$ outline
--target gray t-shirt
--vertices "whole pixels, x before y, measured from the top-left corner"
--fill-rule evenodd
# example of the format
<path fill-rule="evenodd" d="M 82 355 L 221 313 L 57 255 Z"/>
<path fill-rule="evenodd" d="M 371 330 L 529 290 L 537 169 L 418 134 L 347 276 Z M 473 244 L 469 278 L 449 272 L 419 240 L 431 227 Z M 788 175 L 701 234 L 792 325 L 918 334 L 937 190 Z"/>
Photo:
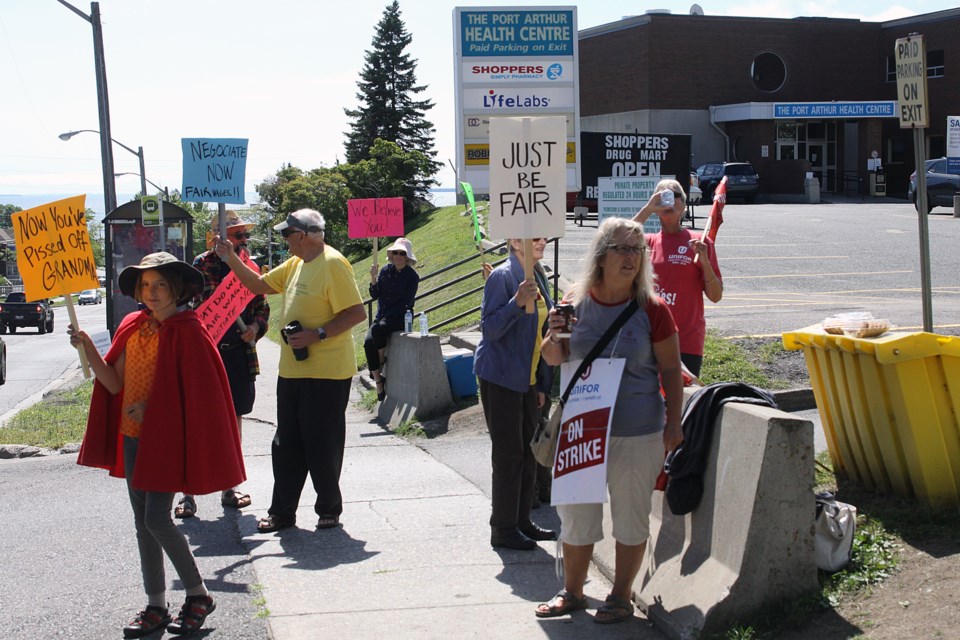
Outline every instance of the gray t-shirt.
<path fill-rule="evenodd" d="M 636 311 L 609 343 L 597 358 L 622 358 L 626 360 L 612 419 L 611 436 L 641 436 L 662 431 L 665 421 L 665 410 L 660 388 L 658 368 L 651 345 L 676 333 L 676 327 L 668 309 L 656 299 Z M 614 305 L 604 305 L 588 295 L 576 305 L 574 314 L 577 318 L 570 337 L 570 362 L 584 358 L 626 307 L 629 301 Z"/>

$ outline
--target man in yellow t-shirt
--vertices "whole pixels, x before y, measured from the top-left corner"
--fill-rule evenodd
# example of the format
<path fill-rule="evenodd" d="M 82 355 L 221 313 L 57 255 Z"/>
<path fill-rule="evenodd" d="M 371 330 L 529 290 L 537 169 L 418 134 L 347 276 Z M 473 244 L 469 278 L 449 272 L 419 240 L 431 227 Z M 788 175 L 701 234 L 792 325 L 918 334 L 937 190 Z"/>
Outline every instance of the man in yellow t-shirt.
<path fill-rule="evenodd" d="M 317 494 L 315 510 L 319 518 L 317 528 L 330 528 L 338 525 L 343 504 L 339 484 L 345 442 L 345 414 L 352 376 L 356 373 L 355 349 L 350 329 L 367 318 L 350 263 L 337 251 L 324 243 L 325 220 L 319 212 L 301 208 L 273 228 L 282 234 L 288 244 L 292 257 L 264 275 L 248 267 L 237 257 L 229 240 L 218 237 L 215 251 L 227 263 L 243 284 L 256 294 L 282 293 L 281 318 L 286 344 L 282 345 L 277 392 L 277 432 L 272 445 L 272 459 L 275 485 L 268 516 L 258 522 L 258 532 L 272 532 L 295 525 L 297 506 L 308 472 Z M 299 330 L 290 326 L 299 322 Z"/>

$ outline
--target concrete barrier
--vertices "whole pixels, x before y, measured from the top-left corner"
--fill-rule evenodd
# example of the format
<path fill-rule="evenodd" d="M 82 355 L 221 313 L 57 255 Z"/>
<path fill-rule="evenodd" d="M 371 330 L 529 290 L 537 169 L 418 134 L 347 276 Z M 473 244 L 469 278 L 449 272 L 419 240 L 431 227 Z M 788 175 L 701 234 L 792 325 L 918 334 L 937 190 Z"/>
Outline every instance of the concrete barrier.
<path fill-rule="evenodd" d="M 425 419 L 449 413 L 454 409 L 454 403 L 443 360 L 439 335 L 422 336 L 417 333 L 404 333 L 398 332 L 391 335 L 387 346 L 385 372 L 386 380 L 386 396 L 378 409 L 378 419 L 395 427 L 406 420 Z"/>
<path fill-rule="evenodd" d="M 814 463 L 813 424 L 780 411 L 741 403 L 727 403 L 717 419 L 704 480 L 704 494 L 698 507 L 685 517 L 672 515 L 661 491 L 654 494 L 650 539 L 641 572 L 634 586 L 634 599 L 655 625 L 668 636 L 685 640 L 712 634 L 772 603 L 801 596 L 818 589 L 813 530 L 815 507 L 813 493 Z M 594 561 L 612 580 L 615 554 L 608 508 L 604 511 L 606 539 L 595 547 Z"/>

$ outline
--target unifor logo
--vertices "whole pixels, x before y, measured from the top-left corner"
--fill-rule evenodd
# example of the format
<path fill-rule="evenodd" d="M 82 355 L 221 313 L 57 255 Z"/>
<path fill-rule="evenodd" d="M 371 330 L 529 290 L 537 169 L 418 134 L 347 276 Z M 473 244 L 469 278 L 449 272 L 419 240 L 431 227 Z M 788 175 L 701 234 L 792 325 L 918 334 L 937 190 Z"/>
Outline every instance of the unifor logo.
<path fill-rule="evenodd" d="M 553 80 L 557 80 L 561 78 L 563 74 L 563 67 L 560 63 L 556 63 L 549 66 L 546 73 L 548 79 Z"/>
<path fill-rule="evenodd" d="M 586 367 L 586 368 L 581 376 L 580 375 L 581 380 L 586 380 L 589 378 L 592 368 L 592 364 L 591 364 Z"/>
<path fill-rule="evenodd" d="M 686 253 L 687 251 L 687 247 L 683 245 L 679 245 L 677 249 L 678 253 L 682 255 Z"/>
<path fill-rule="evenodd" d="M 483 96 L 483 108 L 519 108 L 548 107 L 550 102 L 550 98 L 534 95 L 527 96 L 498 94 L 495 90 L 490 89 L 487 96 Z"/>

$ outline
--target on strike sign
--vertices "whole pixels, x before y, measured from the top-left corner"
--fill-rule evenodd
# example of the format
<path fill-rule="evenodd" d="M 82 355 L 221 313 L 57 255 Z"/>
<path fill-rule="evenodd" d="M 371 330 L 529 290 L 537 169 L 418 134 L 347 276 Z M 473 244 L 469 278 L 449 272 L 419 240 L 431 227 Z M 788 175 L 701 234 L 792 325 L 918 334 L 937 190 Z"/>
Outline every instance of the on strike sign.
<path fill-rule="evenodd" d="M 24 292 L 28 301 L 69 294 L 99 286 L 94 258 L 87 228 L 85 213 L 85 195 L 79 195 L 15 213 L 11 216 L 17 251 L 17 263 L 24 285 Z"/>
<path fill-rule="evenodd" d="M 526 238 L 564 236 L 566 215 L 566 119 L 561 116 L 541 117 L 493 117 L 490 121 L 490 213 L 489 228 L 491 236 L 497 238 Z"/>
<path fill-rule="evenodd" d="M 606 502 L 606 471 L 609 429 L 625 362 L 623 358 L 597 358 L 573 387 L 563 410 L 552 479 L 551 505 Z M 570 377 L 579 367 L 580 361 L 562 363 L 561 372 L 561 388 L 566 388 Z"/>

